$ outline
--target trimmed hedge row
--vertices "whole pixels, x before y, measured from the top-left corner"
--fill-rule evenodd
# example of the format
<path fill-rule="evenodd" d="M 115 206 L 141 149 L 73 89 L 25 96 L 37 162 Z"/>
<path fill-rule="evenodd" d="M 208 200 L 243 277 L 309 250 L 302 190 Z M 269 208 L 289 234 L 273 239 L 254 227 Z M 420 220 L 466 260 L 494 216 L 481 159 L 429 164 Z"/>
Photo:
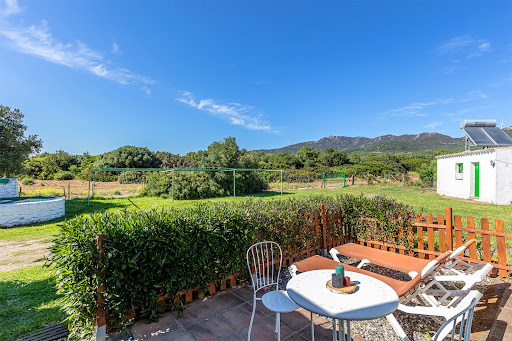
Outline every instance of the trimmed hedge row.
<path fill-rule="evenodd" d="M 122 326 L 129 323 L 124 312 L 138 306 L 150 319 L 156 319 L 161 313 L 157 300 L 161 294 L 175 295 L 188 288 L 206 288 L 206 284 L 225 278 L 229 275 L 240 271 L 244 272 L 246 265 L 245 254 L 248 247 L 257 240 L 273 240 L 280 244 L 285 251 L 303 247 L 295 244 L 297 239 L 304 231 L 304 215 L 319 209 L 321 203 L 328 209 L 341 211 L 344 225 L 355 227 L 356 233 L 363 235 L 366 231 L 366 223 L 361 223 L 361 217 L 374 219 L 382 229 L 381 239 L 396 234 L 398 230 L 407 228 L 407 213 L 410 208 L 391 199 L 383 197 L 370 198 L 338 195 L 330 197 L 314 196 L 307 199 L 247 200 L 235 203 L 220 202 L 207 204 L 202 203 L 190 208 L 181 209 L 173 208 L 137 211 L 133 210 L 111 211 L 78 217 L 64 223 L 61 231 L 52 248 L 51 260 L 56 267 L 58 291 L 63 295 L 70 328 L 77 335 L 85 335 L 94 331 L 96 311 L 96 286 L 98 281 L 105 283 L 105 309 L 112 318 L 112 323 Z M 105 257 L 103 271 L 97 270 L 98 256 L 96 240 L 97 233 L 105 233 L 104 245 Z M 179 308 L 169 299 L 170 308 Z"/>

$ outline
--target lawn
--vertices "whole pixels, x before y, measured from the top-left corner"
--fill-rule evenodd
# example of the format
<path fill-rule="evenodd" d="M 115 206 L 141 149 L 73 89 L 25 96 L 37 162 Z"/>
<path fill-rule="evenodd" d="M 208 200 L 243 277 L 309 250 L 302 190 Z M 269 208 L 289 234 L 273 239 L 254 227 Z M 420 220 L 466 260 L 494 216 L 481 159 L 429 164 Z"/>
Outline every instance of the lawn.
<path fill-rule="evenodd" d="M 10 340 L 30 330 L 39 328 L 63 319 L 65 314 L 59 309 L 62 305 L 56 293 L 52 269 L 42 267 L 48 244 L 59 233 L 59 224 L 66 219 L 70 219 L 77 215 L 122 208 L 135 209 L 168 207 L 172 205 L 180 207 L 186 207 L 201 201 L 232 201 L 243 200 L 247 197 L 231 197 L 202 200 L 189 200 L 177 201 L 156 197 L 126 197 L 102 199 L 98 198 L 91 201 L 91 205 L 87 208 L 87 199 L 74 199 L 66 201 L 66 217 L 45 223 L 7 229 L 0 229 L 0 256 L 2 246 L 14 247 L 16 251 L 0 259 L 0 340 Z M 337 189 L 286 190 L 283 197 L 301 197 L 313 195 L 333 195 L 338 193 L 373 195 L 387 195 L 409 204 L 417 211 L 425 213 L 444 214 L 446 207 L 452 207 L 454 214 L 464 217 L 472 216 L 477 220 L 484 217 L 489 218 L 491 222 L 495 219 L 503 219 L 507 230 L 511 231 L 512 215 L 512 207 L 491 205 L 462 201 L 439 196 L 433 190 L 396 186 L 364 186 L 360 185 Z M 265 200 L 281 197 L 279 192 L 267 192 L 252 196 Z M 493 230 L 493 223 L 489 224 Z M 14 270 L 8 268 L 14 266 Z"/>

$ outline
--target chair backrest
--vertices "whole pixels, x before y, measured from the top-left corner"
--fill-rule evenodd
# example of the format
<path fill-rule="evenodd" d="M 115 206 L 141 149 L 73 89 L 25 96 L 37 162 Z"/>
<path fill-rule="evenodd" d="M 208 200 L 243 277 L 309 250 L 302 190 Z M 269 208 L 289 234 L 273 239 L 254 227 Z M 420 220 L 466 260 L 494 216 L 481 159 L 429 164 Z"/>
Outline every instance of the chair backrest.
<path fill-rule="evenodd" d="M 475 306 L 483 295 L 474 289 L 454 308 L 455 314 L 451 317 L 440 327 L 438 331 L 430 341 L 439 341 L 444 340 L 447 335 L 451 332 L 451 340 L 455 341 L 456 326 L 460 323 L 459 331 L 457 340 L 462 341 L 460 340 L 469 341 L 470 339 L 472 322 Z"/>
<path fill-rule="evenodd" d="M 270 241 L 265 241 L 254 244 L 247 250 L 247 262 L 249 273 L 250 273 L 254 292 L 266 287 L 276 285 L 276 290 L 278 290 L 279 276 L 281 268 L 282 258 L 282 252 L 280 247 L 277 243 Z"/>

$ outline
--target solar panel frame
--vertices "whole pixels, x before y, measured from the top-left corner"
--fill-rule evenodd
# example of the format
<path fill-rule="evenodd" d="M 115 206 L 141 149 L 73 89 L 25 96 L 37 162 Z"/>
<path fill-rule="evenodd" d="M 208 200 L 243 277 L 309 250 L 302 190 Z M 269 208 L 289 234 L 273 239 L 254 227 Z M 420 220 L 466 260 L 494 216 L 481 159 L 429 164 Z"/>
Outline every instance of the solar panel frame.
<path fill-rule="evenodd" d="M 479 146 L 496 146 L 496 145 L 492 139 L 490 139 L 488 135 L 483 131 L 481 127 L 464 127 L 463 130 L 469 138 L 473 143 L 474 145 Z"/>
<path fill-rule="evenodd" d="M 480 129 L 482 129 L 485 131 L 496 144 L 498 146 L 512 146 L 512 140 L 504 131 L 497 127 L 484 127 Z"/>

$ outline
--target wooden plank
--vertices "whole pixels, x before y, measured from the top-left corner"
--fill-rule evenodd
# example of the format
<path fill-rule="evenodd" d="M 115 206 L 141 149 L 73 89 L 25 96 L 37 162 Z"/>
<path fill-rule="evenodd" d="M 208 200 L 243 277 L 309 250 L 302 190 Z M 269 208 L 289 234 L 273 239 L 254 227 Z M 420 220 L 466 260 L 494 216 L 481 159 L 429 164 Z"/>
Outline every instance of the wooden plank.
<path fill-rule="evenodd" d="M 492 235 L 504 237 L 512 238 L 512 234 L 510 233 L 501 232 L 493 231 L 486 231 L 475 229 L 470 229 L 462 227 L 454 227 L 455 230 L 458 231 L 474 232 L 478 234 L 487 235 Z"/>
<path fill-rule="evenodd" d="M 474 243 L 470 246 L 469 250 L 469 254 L 470 258 L 477 259 L 476 244 L 478 243 Z M 475 225 L 474 224 L 474 218 L 472 217 L 468 217 L 467 220 L 467 228 L 470 229 L 474 229 Z M 468 232 L 468 241 L 472 239 L 476 239 L 475 233 L 473 232 Z"/>
<path fill-rule="evenodd" d="M 414 256 L 414 252 L 411 250 L 414 248 L 414 244 L 413 231 L 412 225 L 408 226 L 407 236 L 409 244 L 409 256 Z M 412 213 L 409 213 L 409 217 L 408 218 L 411 223 L 412 221 Z"/>
<path fill-rule="evenodd" d="M 319 252 L 321 248 L 320 241 L 320 230 L 318 216 L 318 211 L 314 211 L 315 226 L 316 234 L 316 241 L 315 245 L 317 245 L 316 249 L 317 249 Z"/>
<path fill-rule="evenodd" d="M 193 290 L 189 289 L 185 290 L 185 302 L 189 303 L 190 302 L 193 300 Z"/>
<path fill-rule="evenodd" d="M 447 249 L 449 250 L 453 250 L 453 229 L 452 212 L 452 208 L 446 208 L 446 229 L 447 245 Z"/>
<path fill-rule="evenodd" d="M 321 249 L 327 249 L 326 230 L 327 226 L 326 226 L 325 207 L 322 203 L 320 206 L 321 212 L 321 219 L 322 223 L 321 226 L 322 240 L 322 244 Z"/>
<path fill-rule="evenodd" d="M 209 284 L 209 294 L 211 295 L 215 293 L 216 291 L 216 287 L 214 283 L 210 283 L 212 284 Z"/>
<path fill-rule="evenodd" d="M 402 248 L 399 247 L 399 253 L 403 255 L 404 255 L 404 245 L 403 241 L 404 237 L 404 233 L 403 229 L 400 229 L 399 232 L 399 242 L 400 240 L 399 246 L 401 246 Z"/>
<path fill-rule="evenodd" d="M 417 248 L 421 250 L 424 250 L 423 231 L 423 227 L 421 226 L 417 226 L 418 248 L 417 246 Z M 422 218 L 421 213 L 417 213 L 416 215 L 416 219 L 417 223 L 421 223 L 422 222 Z M 424 259 L 424 253 L 419 253 L 419 255 L 418 255 L 420 259 Z"/>
<path fill-rule="evenodd" d="M 498 264 L 507 266 L 506 265 L 506 251 L 505 238 L 501 236 L 497 236 L 496 241 L 497 239 L 497 242 Z M 503 220 L 498 219 L 497 221 L 496 219 L 496 231 L 499 232 L 504 232 L 504 225 Z M 498 272 L 501 277 L 507 277 L 507 271 L 501 269 L 500 268 Z"/>
<path fill-rule="evenodd" d="M 457 248 L 461 246 L 462 246 L 463 242 L 462 241 L 462 234 L 461 229 L 462 225 L 461 224 L 461 217 L 457 215 L 454 217 L 455 223 L 455 245 L 456 243 L 455 247 Z"/>
<path fill-rule="evenodd" d="M 97 282 L 97 301 L 96 326 L 99 327 L 106 325 L 106 314 L 104 308 L 105 299 L 104 298 L 104 292 L 106 291 L 106 287 L 104 283 L 103 284 L 98 277 Z M 97 236 L 96 244 L 97 242 L 98 256 L 97 268 L 101 273 L 103 277 L 104 274 L 104 270 L 103 268 L 105 255 L 104 244 L 105 233 L 101 233 L 97 235 Z"/>
<path fill-rule="evenodd" d="M 373 229 L 377 235 L 377 229 L 376 224 L 377 223 L 373 222 Z M 374 244 L 373 247 L 377 249 L 381 249 L 380 245 L 376 244 Z"/>
<path fill-rule="evenodd" d="M 426 228 L 430 228 L 428 227 L 439 229 L 446 229 L 446 225 L 441 224 L 441 225 L 430 223 L 432 224 L 426 223 L 413 223 L 413 226 L 417 227 L 421 227 L 419 226 Z"/>
<path fill-rule="evenodd" d="M 469 263 L 483 264 L 488 263 L 482 260 L 476 260 L 466 257 L 459 256 L 458 258 L 465 261 Z M 512 271 L 512 266 L 503 265 L 496 263 L 490 263 L 497 269 L 502 269 L 506 271 Z"/>
<path fill-rule="evenodd" d="M 432 252 L 435 251 L 434 227 L 431 226 L 427 227 L 428 246 L 428 250 Z M 427 213 L 427 224 L 435 226 L 433 223 L 433 218 L 431 213 Z M 432 254 L 429 257 L 431 260 L 435 258 Z"/>
<path fill-rule="evenodd" d="M 446 230 L 444 229 L 438 229 L 439 249 L 440 252 L 442 253 L 446 252 L 446 247 L 445 236 Z M 443 223 L 444 225 L 444 217 L 442 214 L 438 214 L 437 216 L 438 220 L 438 224 L 442 225 Z"/>
<path fill-rule="evenodd" d="M 490 263 L 491 261 L 490 240 L 490 236 L 485 234 L 482 234 L 482 241 L 483 259 L 485 262 Z M 489 226 L 488 219 L 486 218 L 482 218 L 481 221 L 481 229 L 484 231 L 489 231 Z"/>

